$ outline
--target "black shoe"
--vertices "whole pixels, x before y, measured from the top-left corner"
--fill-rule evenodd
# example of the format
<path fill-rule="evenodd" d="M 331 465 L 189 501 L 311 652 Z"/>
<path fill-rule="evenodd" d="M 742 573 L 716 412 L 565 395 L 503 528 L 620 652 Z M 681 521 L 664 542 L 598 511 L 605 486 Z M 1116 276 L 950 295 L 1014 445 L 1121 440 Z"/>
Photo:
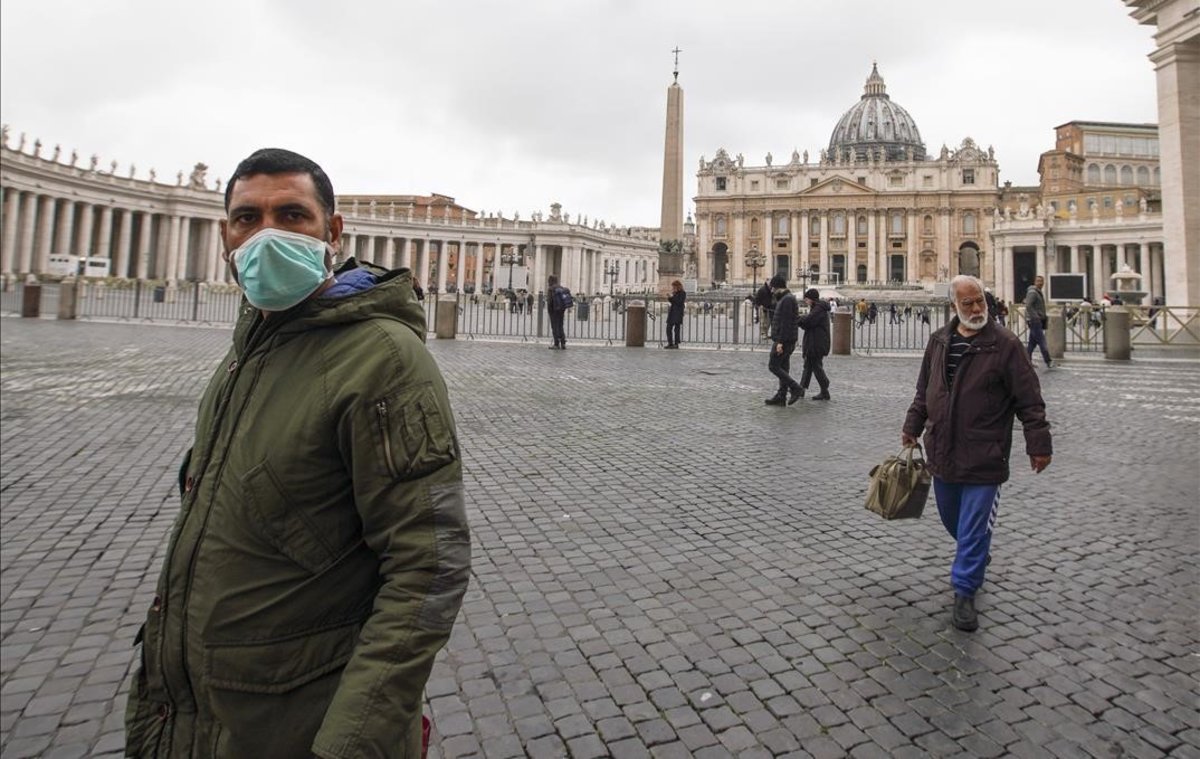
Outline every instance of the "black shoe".
<path fill-rule="evenodd" d="M 823 389 L 820 393 L 812 398 L 814 400 L 830 400 L 831 397 L 827 389 Z"/>
<path fill-rule="evenodd" d="M 805 391 L 803 387 L 798 386 L 791 390 L 787 402 L 788 406 L 795 404 L 798 400 L 804 396 Z"/>
<path fill-rule="evenodd" d="M 777 394 L 777 395 L 765 400 L 764 403 L 770 406 L 784 406 L 786 402 L 786 396 L 783 394 Z"/>
<path fill-rule="evenodd" d="M 567 344 L 566 346 L 565 342 L 559 346 L 561 350 L 566 350 L 567 348 Z"/>
<path fill-rule="evenodd" d="M 978 620 L 973 597 L 966 596 L 956 593 L 953 614 L 953 624 L 955 628 L 968 632 L 974 632 L 978 627 Z"/>

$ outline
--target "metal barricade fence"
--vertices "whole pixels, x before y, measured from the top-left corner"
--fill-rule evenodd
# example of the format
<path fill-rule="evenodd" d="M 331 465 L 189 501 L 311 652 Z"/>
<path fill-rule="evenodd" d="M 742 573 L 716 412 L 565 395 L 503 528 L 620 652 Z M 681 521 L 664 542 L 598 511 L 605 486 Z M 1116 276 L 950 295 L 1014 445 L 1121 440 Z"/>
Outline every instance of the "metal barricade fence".
<path fill-rule="evenodd" d="M 950 306 L 948 302 L 896 302 L 882 305 L 877 303 L 875 315 L 861 314 L 851 305 L 853 322 L 851 343 L 853 351 L 868 354 L 879 352 L 919 352 L 924 350 L 932 333 L 946 324 L 949 318 Z"/>

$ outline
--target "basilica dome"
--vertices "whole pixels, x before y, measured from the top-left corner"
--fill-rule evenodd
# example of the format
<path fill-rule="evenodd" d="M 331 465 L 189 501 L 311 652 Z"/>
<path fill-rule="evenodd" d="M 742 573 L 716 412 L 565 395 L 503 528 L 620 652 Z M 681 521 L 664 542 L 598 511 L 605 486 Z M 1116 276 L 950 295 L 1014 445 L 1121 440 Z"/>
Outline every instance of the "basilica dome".
<path fill-rule="evenodd" d="M 886 93 L 886 86 L 877 69 L 875 64 L 866 82 L 862 98 L 841 117 L 831 135 L 828 155 L 835 160 L 840 160 L 852 149 L 857 160 L 866 160 L 884 150 L 887 160 L 905 160 L 910 150 L 914 160 L 925 160 L 925 148 L 916 124 L 905 109 L 891 100 Z"/>

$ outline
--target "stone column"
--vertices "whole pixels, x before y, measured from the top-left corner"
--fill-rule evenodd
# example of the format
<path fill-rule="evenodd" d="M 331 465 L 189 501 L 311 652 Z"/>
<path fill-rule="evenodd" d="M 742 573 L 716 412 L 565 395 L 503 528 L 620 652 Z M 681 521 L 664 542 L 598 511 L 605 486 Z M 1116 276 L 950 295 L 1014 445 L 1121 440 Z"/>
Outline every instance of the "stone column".
<path fill-rule="evenodd" d="M 64 200 L 58 216 L 58 228 L 54 253 L 66 255 L 79 255 L 73 241 L 75 206 L 74 202 L 70 200 Z M 41 267 L 40 271 L 45 271 L 45 267 Z"/>
<path fill-rule="evenodd" d="M 819 217 L 819 261 L 820 275 L 823 280 L 828 282 L 830 273 L 829 256 L 829 214 L 828 210 L 821 210 Z"/>
<path fill-rule="evenodd" d="M 1047 271 L 1047 258 L 1045 241 L 1043 238 L 1036 246 L 1036 275 L 1046 275 Z"/>
<path fill-rule="evenodd" d="M 788 215 L 790 246 L 790 257 L 792 262 L 791 267 L 793 271 L 792 276 L 797 282 L 803 282 L 798 276 L 804 271 L 803 260 L 803 253 L 800 243 L 800 236 L 799 223 L 800 216 L 796 211 L 791 211 Z"/>
<path fill-rule="evenodd" d="M 133 210 L 121 210 L 116 249 L 114 258 L 113 275 L 122 278 L 127 278 L 129 274 L 130 253 L 132 248 L 132 230 Z"/>
<path fill-rule="evenodd" d="M 56 214 L 56 199 L 50 196 L 42 196 L 39 201 L 41 206 L 38 212 L 38 223 L 36 260 L 39 271 L 45 272 L 48 268 L 48 260 L 52 250 L 54 225 Z M 31 204 L 35 202 L 35 196 L 29 195 L 26 200 Z M 30 255 L 23 252 L 22 255 Z"/>
<path fill-rule="evenodd" d="M 221 274 L 220 266 L 222 262 L 221 252 L 222 244 L 220 239 L 219 220 L 211 219 L 203 222 L 204 230 L 203 259 L 204 263 L 203 280 L 208 283 L 220 282 Z"/>
<path fill-rule="evenodd" d="M 165 254 L 166 266 L 165 278 L 170 282 L 174 282 L 179 278 L 178 261 L 178 250 L 180 246 L 180 239 L 181 217 L 175 215 L 170 217 L 169 228 Z"/>
<path fill-rule="evenodd" d="M 1105 249 L 1110 246 L 1099 245 L 1100 255 L 1099 267 L 1100 271 L 1099 286 L 1101 295 L 1112 287 L 1111 277 L 1113 273 L 1111 258 L 1116 256 L 1116 250 L 1113 256 Z M 1118 264 L 1120 259 L 1118 258 Z"/>
<path fill-rule="evenodd" d="M 869 210 L 867 214 L 867 263 L 868 271 L 867 275 L 869 283 L 879 281 L 877 259 L 878 255 L 877 244 L 877 211 L 873 210 Z"/>
<path fill-rule="evenodd" d="M 95 208 L 92 203 L 79 203 L 80 213 L 80 221 L 78 239 L 78 245 L 79 255 L 82 257 L 92 256 L 93 252 L 94 212 Z"/>
<path fill-rule="evenodd" d="M 151 249 L 150 251 L 153 222 L 153 214 L 142 211 L 142 215 L 137 244 L 135 251 L 135 277 L 140 280 L 144 280 L 148 278 Z"/>
<path fill-rule="evenodd" d="M 100 223 L 96 249 L 96 255 L 100 258 L 111 258 L 112 223 L 113 209 L 111 206 L 103 206 L 101 210 Z M 110 261 L 110 275 L 112 272 L 111 259 Z"/>
<path fill-rule="evenodd" d="M 190 270 L 191 217 L 182 217 L 180 221 L 176 271 L 179 280 L 187 280 L 192 274 Z"/>
<path fill-rule="evenodd" d="M 953 212 L 952 208 L 938 208 L 938 240 L 934 247 L 937 252 L 936 272 L 935 276 L 937 280 L 942 280 L 942 271 L 946 271 L 947 279 L 957 275 L 957 265 L 954 261 L 956 257 L 953 250 L 951 217 Z M 975 209 L 976 219 L 976 228 L 975 239 L 982 247 L 989 237 L 983 231 L 984 217 L 979 209 Z M 986 286 L 994 286 L 995 277 L 987 274 L 980 261 L 979 276 Z"/>
<path fill-rule="evenodd" d="M 749 248 L 746 241 L 745 232 L 745 217 L 743 212 L 737 212 L 733 219 L 733 229 L 732 244 L 728 253 L 728 260 L 730 267 L 729 278 L 735 282 L 746 283 L 748 278 L 746 274 L 745 255 Z"/>
<path fill-rule="evenodd" d="M 4 203 L 3 232 L 3 238 L 0 244 L 0 274 L 9 275 L 14 273 L 14 262 L 16 258 L 16 235 L 20 220 L 19 214 L 20 204 L 20 192 L 15 189 L 9 189 Z M 32 204 L 36 200 L 31 196 L 25 201 Z M 8 280 L 4 279 L 7 287 Z"/>
<path fill-rule="evenodd" d="M 407 238 L 400 238 L 400 267 L 412 269 L 412 241 Z"/>
<path fill-rule="evenodd" d="M 847 211 L 846 222 L 846 244 L 847 248 L 846 261 L 846 282 L 856 282 L 858 261 L 857 246 L 857 212 L 852 209 Z"/>
<path fill-rule="evenodd" d="M 534 273 L 534 278 L 530 285 L 531 290 L 535 292 L 542 292 L 545 290 L 547 273 L 545 247 L 546 246 L 534 244 L 526 249 L 533 251 L 534 261 L 533 269 Z"/>
<path fill-rule="evenodd" d="M 811 261 L 810 256 L 810 218 L 808 210 L 800 211 L 800 238 L 798 255 L 799 255 L 800 264 L 806 275 L 809 271 Z"/>
<path fill-rule="evenodd" d="M 909 282 L 916 282 L 921 280 L 919 255 L 920 251 L 918 232 L 918 219 L 919 213 L 910 208 L 906 210 L 907 222 L 906 245 L 906 256 L 905 279 Z"/>
<path fill-rule="evenodd" d="M 448 244 L 444 239 L 437 241 L 437 265 L 436 272 L 438 293 L 445 293 L 448 282 L 448 271 L 449 257 Z"/>
<path fill-rule="evenodd" d="M 476 264 L 475 269 L 474 290 L 477 294 L 482 292 L 484 276 L 485 259 L 484 254 L 484 242 L 479 242 L 476 246 L 476 254 L 475 258 Z"/>
<path fill-rule="evenodd" d="M 21 229 L 18 253 L 17 273 L 23 275 L 33 272 L 32 264 L 35 225 L 36 203 L 36 196 L 27 192 L 21 205 Z M 47 266 L 38 257 L 38 272 L 45 273 Z"/>

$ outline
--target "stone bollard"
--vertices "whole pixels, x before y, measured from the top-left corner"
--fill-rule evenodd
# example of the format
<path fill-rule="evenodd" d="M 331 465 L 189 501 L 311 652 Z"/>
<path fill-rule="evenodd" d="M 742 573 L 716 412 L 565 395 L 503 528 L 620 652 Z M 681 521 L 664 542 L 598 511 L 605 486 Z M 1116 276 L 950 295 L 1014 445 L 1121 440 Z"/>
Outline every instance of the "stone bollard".
<path fill-rule="evenodd" d="M 41 284 L 31 276 L 29 281 L 24 284 L 22 292 L 21 315 L 24 318 L 38 318 L 40 315 L 40 311 L 42 288 Z"/>
<path fill-rule="evenodd" d="M 57 314 L 57 318 L 61 320 L 72 320 L 77 318 L 79 289 L 80 284 L 78 280 L 73 277 L 67 277 L 60 282 L 59 289 L 59 296 Z"/>
<path fill-rule="evenodd" d="M 626 312 L 626 347 L 644 347 L 646 332 L 646 309 L 644 301 L 635 300 L 629 302 Z"/>
<path fill-rule="evenodd" d="M 852 324 L 853 316 L 852 312 L 838 311 L 831 314 L 832 320 L 832 355 L 851 355 Z"/>
<path fill-rule="evenodd" d="M 436 339 L 455 339 L 457 322 L 457 298 L 452 295 L 443 295 L 438 298 L 436 305 L 435 326 Z"/>
<path fill-rule="evenodd" d="M 1106 309 L 1103 328 L 1105 355 L 1106 359 L 1128 361 L 1131 357 L 1130 313 L 1122 307 L 1111 307 Z"/>
<path fill-rule="evenodd" d="M 1066 320 L 1062 310 L 1048 312 L 1048 324 L 1046 332 L 1047 344 L 1050 355 L 1055 360 L 1062 359 L 1066 349 Z"/>

